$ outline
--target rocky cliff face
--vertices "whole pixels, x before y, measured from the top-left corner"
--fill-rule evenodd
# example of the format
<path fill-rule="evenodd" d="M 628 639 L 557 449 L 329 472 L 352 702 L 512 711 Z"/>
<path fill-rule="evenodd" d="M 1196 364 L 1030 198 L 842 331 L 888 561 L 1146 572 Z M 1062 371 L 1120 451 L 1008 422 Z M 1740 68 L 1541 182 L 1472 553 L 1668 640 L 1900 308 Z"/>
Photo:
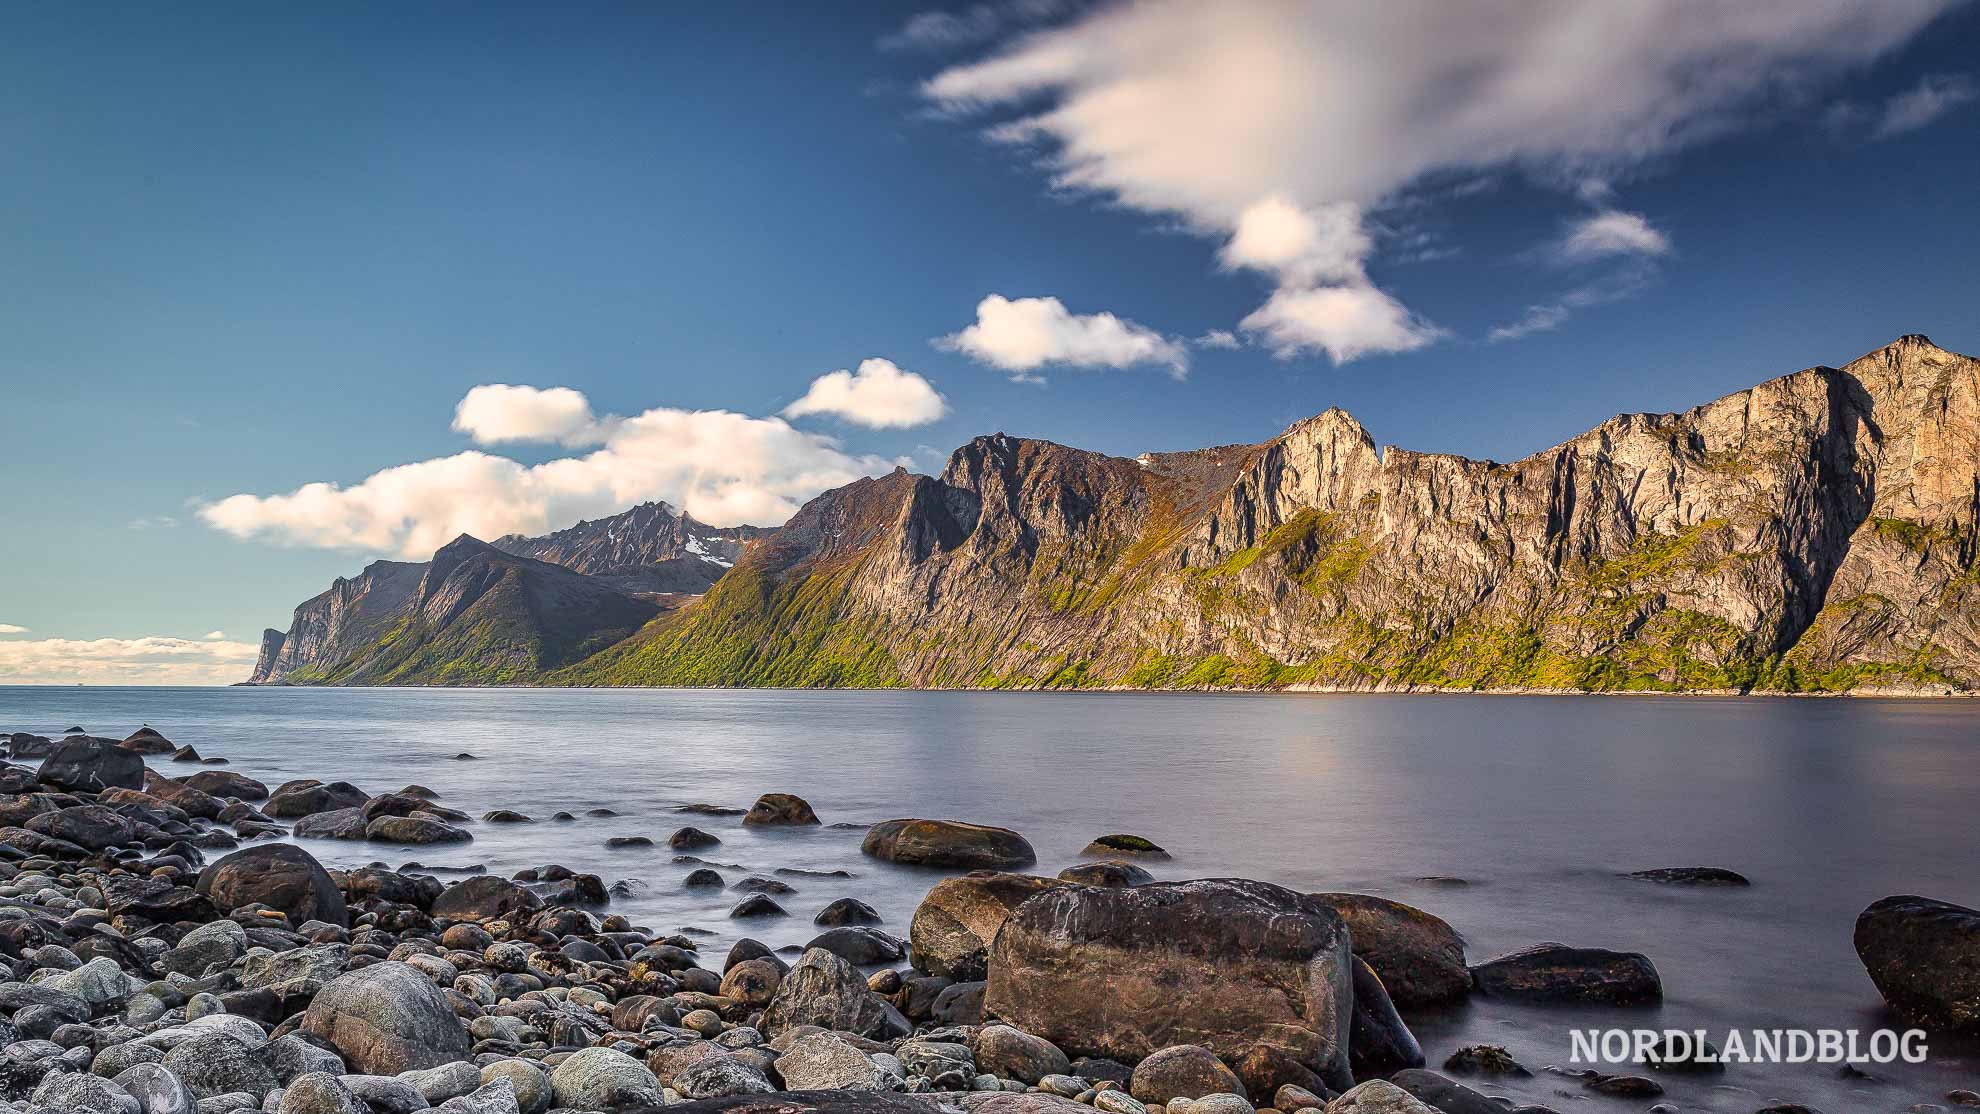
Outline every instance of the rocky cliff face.
<path fill-rule="evenodd" d="M 1382 448 L 1349 415 L 1331 410 L 1263 444 L 1122 459 L 998 434 L 959 448 L 939 479 L 898 473 L 827 493 L 751 551 L 699 602 L 548 680 L 558 683 L 1051 686 L 1635 689 L 1774 691 L 1948 691 L 1980 688 L 1980 538 L 1980 363 L 1912 335 L 1841 367 L 1802 370 L 1681 414 L 1619 416 L 1562 445 L 1509 464 Z"/>
<path fill-rule="evenodd" d="M 595 649 L 598 633 L 562 631 L 579 617 L 560 613 L 565 598 L 621 636 L 661 609 L 649 596 L 664 593 L 699 593 L 717 580 L 760 530 L 753 527 L 717 529 L 695 521 L 658 502 L 540 538 L 509 535 L 488 546 L 476 568 L 486 573 L 502 554 L 530 560 L 501 568 L 534 592 L 510 593 L 499 581 L 471 589 L 476 593 L 495 588 L 494 600 L 513 598 L 545 610 L 524 623 L 560 627 L 562 635 Z M 435 562 L 378 561 L 297 607 L 288 631 L 266 631 L 250 683 L 321 683 L 331 679 L 375 684 L 389 671 L 409 682 L 439 683 L 434 676 L 406 668 L 403 653 L 416 617 L 427 639 L 457 616 L 420 612 L 431 600 L 423 591 L 460 597 L 471 588 L 448 577 L 461 575 L 452 565 L 434 574 Z M 531 567 L 539 562 L 590 578 L 585 589 Z M 446 671 L 459 684 L 478 672 L 469 662 Z M 505 667 L 495 670 L 510 680 L 526 680 L 530 674 Z M 636 597 L 630 610 L 621 601 L 599 606 L 596 601 L 613 597 Z M 396 664 L 388 668 L 375 664 L 388 658 Z"/>

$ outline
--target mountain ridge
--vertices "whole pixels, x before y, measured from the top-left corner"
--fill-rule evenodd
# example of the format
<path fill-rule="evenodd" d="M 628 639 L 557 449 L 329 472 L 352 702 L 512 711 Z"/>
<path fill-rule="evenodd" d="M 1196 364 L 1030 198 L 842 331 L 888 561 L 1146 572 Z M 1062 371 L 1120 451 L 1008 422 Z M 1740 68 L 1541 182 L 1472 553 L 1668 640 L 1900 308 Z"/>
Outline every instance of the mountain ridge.
<path fill-rule="evenodd" d="M 1980 689 L 1980 577 L 1974 572 L 1980 503 L 1980 364 L 1912 334 L 1843 366 L 1806 368 L 1676 414 L 1621 414 L 1555 446 L 1506 463 L 1382 446 L 1347 412 L 1330 408 L 1261 443 L 1123 458 L 999 433 L 960 446 L 937 478 L 898 471 L 827 492 L 748 545 L 709 591 L 591 655 L 528 679 L 533 683 L 829 686 L 1426 689 L 1569 691 L 1962 692 Z"/>

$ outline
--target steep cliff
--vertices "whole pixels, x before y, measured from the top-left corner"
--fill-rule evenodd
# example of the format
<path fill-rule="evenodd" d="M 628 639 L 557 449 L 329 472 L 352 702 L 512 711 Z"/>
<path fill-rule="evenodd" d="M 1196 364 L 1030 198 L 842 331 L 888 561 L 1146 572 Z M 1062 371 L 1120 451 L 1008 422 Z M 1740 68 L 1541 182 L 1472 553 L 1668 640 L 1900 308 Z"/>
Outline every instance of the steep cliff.
<path fill-rule="evenodd" d="M 1621 415 L 1562 445 L 1508 464 L 1379 447 L 1348 414 L 1329 410 L 1262 444 L 1123 459 L 998 434 L 959 448 L 939 479 L 898 473 L 827 493 L 748 553 L 703 599 L 547 681 L 574 684 L 898 684 L 936 686 L 1277 686 L 1792 691 L 1948 691 L 1980 688 L 1980 572 L 1976 572 L 1976 521 L 1980 519 L 1980 363 L 1912 335 L 1839 368 L 1809 368 L 1680 414 Z"/>
<path fill-rule="evenodd" d="M 641 597 L 642 622 L 667 604 L 666 593 L 702 593 L 720 577 L 760 531 L 755 527 L 716 528 L 701 524 L 663 503 L 653 503 L 539 538 L 508 535 L 486 547 L 494 551 L 566 568 L 616 595 Z M 367 663 L 388 641 L 403 654 L 422 584 L 431 570 L 432 562 L 377 561 L 353 578 L 338 578 L 329 590 L 297 606 L 288 631 L 266 631 L 250 683 L 321 683 L 331 678 L 377 683 L 380 671 Z M 394 657 L 396 676 L 409 683 L 441 683 L 440 674 L 460 684 L 482 672 L 473 662 L 432 666 L 432 655 L 415 655 L 429 665 L 410 671 L 401 657 Z M 596 613 L 609 630 L 624 635 L 627 613 L 614 605 Z M 508 666 L 493 670 L 509 680 L 528 679 Z M 526 578 L 533 583 L 550 575 L 532 572 Z M 592 645 L 588 636 L 574 636 L 579 644 Z"/>

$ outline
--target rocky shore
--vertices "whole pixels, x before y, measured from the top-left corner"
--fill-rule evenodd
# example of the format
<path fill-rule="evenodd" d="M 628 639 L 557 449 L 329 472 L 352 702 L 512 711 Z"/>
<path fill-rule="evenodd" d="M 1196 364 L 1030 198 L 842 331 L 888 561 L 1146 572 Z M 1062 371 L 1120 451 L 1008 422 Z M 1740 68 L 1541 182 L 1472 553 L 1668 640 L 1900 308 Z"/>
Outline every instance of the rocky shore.
<path fill-rule="evenodd" d="M 1662 979 L 1648 956 L 1552 943 L 1475 963 L 1452 926 L 1424 910 L 1365 894 L 1306 893 L 1243 878 L 1156 882 L 1146 866 L 1169 857 L 1146 838 L 1099 835 L 1082 863 L 1051 878 L 1020 873 L 1038 858 L 1019 832 L 950 820 L 902 818 L 871 826 L 861 848 L 874 858 L 955 872 L 932 885 L 900 940 L 856 897 L 826 905 L 807 946 L 779 950 L 745 937 L 722 955 L 702 955 L 694 934 L 653 932 L 612 911 L 616 885 L 559 864 L 450 881 L 414 864 L 330 870 L 290 837 L 404 846 L 471 842 L 473 819 L 424 786 L 372 793 L 348 781 L 265 784 L 146 728 L 124 739 L 11 735 L 0 784 L 0 1111 L 85 1111 L 91 1114 L 404 1114 L 427 1109 L 473 1114 L 646 1110 L 934 1114 L 1246 1114 L 1317 1109 L 1333 1114 L 1540 1114 L 1486 1094 L 1497 1083 L 1551 1071 L 1561 1096 L 1656 1102 L 1666 1080 L 1711 1066 L 1667 1060 L 1617 1075 L 1523 1066 L 1494 1045 L 1434 1050 L 1438 1071 L 1404 1018 L 1487 995 L 1560 1011 L 1565 1031 L 1580 1008 L 1610 1010 L 1660 1002 Z M 1902 895 L 1872 904 L 1856 923 L 1857 954 L 1898 1019 L 1938 1032 L 1980 1033 L 1980 911 Z M 748 809 L 699 805 L 703 820 L 800 831 L 821 823 L 802 797 L 767 792 Z M 1637 875 L 1647 885 L 1740 886 L 1747 879 L 1717 868 L 1661 868 Z M 757 877 L 730 916 L 784 915 L 777 878 Z M 667 840 L 680 859 L 721 839 L 690 824 Z M 680 885 L 729 885 L 715 865 L 682 862 Z M 480 824 L 528 823 L 523 811 L 488 811 Z M 1980 1095 L 1956 1090 L 1940 1102 L 1980 1106 Z M 186 773 L 171 778 L 145 763 L 147 754 Z"/>

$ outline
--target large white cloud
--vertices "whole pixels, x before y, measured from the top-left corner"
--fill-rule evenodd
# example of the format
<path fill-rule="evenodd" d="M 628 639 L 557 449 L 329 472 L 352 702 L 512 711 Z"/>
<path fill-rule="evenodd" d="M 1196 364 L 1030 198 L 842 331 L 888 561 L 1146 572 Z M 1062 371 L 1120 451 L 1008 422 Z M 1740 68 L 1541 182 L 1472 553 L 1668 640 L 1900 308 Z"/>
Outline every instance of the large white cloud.
<path fill-rule="evenodd" d="M 193 640 L 168 637 L 145 637 L 132 639 L 104 638 L 88 640 L 50 639 L 0 641 L 0 684 L 215 685 L 232 683 L 244 677 L 258 655 L 257 645 L 213 639 Z"/>
<path fill-rule="evenodd" d="M 947 403 L 924 376 L 902 369 L 887 359 L 872 358 L 862 361 L 856 372 L 842 369 L 818 377 L 810 385 L 806 394 L 782 410 L 783 417 L 794 419 L 814 415 L 827 415 L 872 428 L 904 428 L 936 422 L 947 414 Z"/>
<path fill-rule="evenodd" d="M 1913 36 L 1952 0 L 1762 0 L 1702 7 L 1690 0 L 1587 3 L 1582 0 L 1339 0 L 1254 0 L 1226 5 L 1177 0 L 1108 4 L 1065 25 L 1020 36 L 989 57 L 943 70 L 924 85 L 926 95 L 950 113 L 1012 109 L 1020 115 L 990 122 L 995 139 L 1044 143 L 1056 186 L 1095 191 L 1225 240 L 1224 262 L 1275 274 L 1280 293 L 1253 317 L 1269 344 L 1369 352 L 1419 346 L 1427 328 L 1369 280 L 1362 266 L 1372 242 L 1358 214 L 1396 199 L 1431 176 L 1522 170 L 1545 182 L 1622 175 L 1652 158 L 1741 127 L 1843 70 L 1868 62 Z M 1363 345 L 1337 345 L 1298 322 L 1350 320 Z"/>
<path fill-rule="evenodd" d="M 829 488 L 891 469 L 898 461 L 848 453 L 832 438 L 796 429 L 779 417 L 760 418 L 731 412 L 654 408 L 636 416 L 608 421 L 604 444 L 594 452 L 529 465 L 475 450 L 383 469 L 348 487 L 322 481 L 272 495 L 238 494 L 198 508 L 203 521 L 232 535 L 294 545 L 387 552 L 421 560 L 462 532 L 487 540 L 509 533 L 539 534 L 587 518 L 613 514 L 641 501 L 666 500 L 711 525 L 774 524 L 783 521 L 804 501 Z"/>
<path fill-rule="evenodd" d="M 1153 365 L 1165 367 L 1179 379 L 1187 373 L 1188 361 L 1186 343 L 1107 312 L 1073 314 L 1057 297 L 1029 297 L 1010 299 L 991 293 L 978 303 L 975 323 L 936 341 L 940 346 L 960 352 L 1021 379 L 1037 379 L 1039 370 L 1049 366 L 1090 369 Z"/>
<path fill-rule="evenodd" d="M 612 420 L 601 421 L 593 413 L 588 399 L 581 392 L 565 387 L 542 389 L 526 385 L 486 384 L 473 387 L 457 405 L 452 428 L 468 434 L 478 444 L 489 445 L 507 442 L 558 442 L 572 447 L 602 444 L 610 433 Z"/>

